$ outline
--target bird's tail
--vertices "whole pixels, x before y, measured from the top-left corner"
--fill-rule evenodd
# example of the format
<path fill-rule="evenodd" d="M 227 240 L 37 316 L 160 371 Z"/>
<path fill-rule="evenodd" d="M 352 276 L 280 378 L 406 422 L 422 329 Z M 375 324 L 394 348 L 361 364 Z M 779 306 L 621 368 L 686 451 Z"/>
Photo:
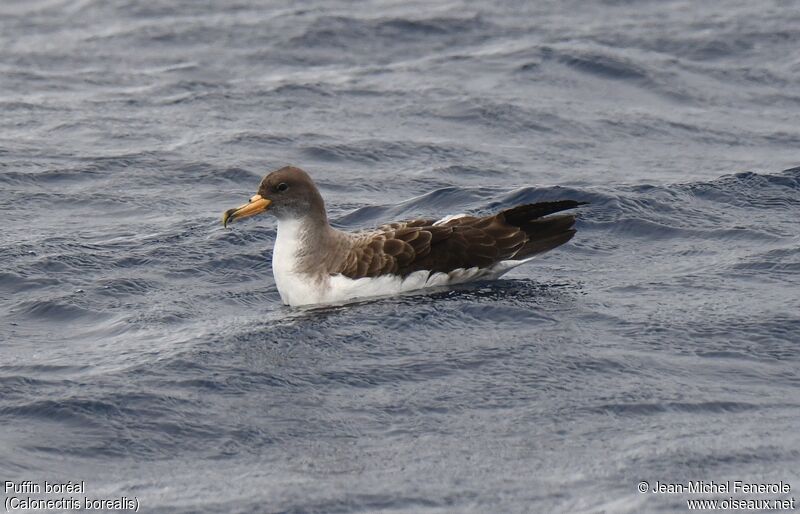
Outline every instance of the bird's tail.
<path fill-rule="evenodd" d="M 567 214 L 552 216 L 549 215 L 577 207 L 589 203 L 568 200 L 549 202 L 543 202 L 518 206 L 501 212 L 507 223 L 519 227 L 528 235 L 529 241 L 515 254 L 514 259 L 524 259 L 548 251 L 565 243 L 573 237 L 576 231 L 573 227 L 575 220 L 575 215 Z"/>

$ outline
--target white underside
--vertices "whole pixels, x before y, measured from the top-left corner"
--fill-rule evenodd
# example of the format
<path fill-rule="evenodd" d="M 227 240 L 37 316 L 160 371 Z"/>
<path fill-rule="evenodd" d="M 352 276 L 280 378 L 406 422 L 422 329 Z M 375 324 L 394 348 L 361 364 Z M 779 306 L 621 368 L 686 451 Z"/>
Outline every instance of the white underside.
<path fill-rule="evenodd" d="M 273 271 L 277 288 L 284 304 L 292 306 L 339 303 L 354 299 L 381 296 L 389 296 L 421 289 L 466 283 L 471 281 L 496 279 L 515 267 L 532 259 L 502 261 L 489 268 L 480 269 L 476 267 L 467 269 L 459 268 L 447 273 L 423 271 L 416 271 L 405 277 L 394 275 L 385 275 L 378 277 L 353 279 L 339 275 L 328 276 L 320 280 L 310 275 L 296 272 L 294 268 L 295 254 L 299 246 L 299 223 L 291 220 L 280 220 L 278 226 L 278 233 L 273 252 Z"/>
<path fill-rule="evenodd" d="M 279 293 L 284 304 L 292 306 L 339 303 L 354 299 L 383 296 L 389 296 L 421 289 L 466 283 L 471 281 L 496 279 L 511 269 L 531 259 L 502 261 L 491 268 L 482 269 L 476 268 L 463 269 L 459 268 L 448 273 L 421 271 L 417 271 L 405 277 L 386 275 L 378 277 L 353 279 L 339 275 L 329 276 L 321 282 L 312 277 L 297 273 L 281 274 L 276 273 L 275 278 Z"/>

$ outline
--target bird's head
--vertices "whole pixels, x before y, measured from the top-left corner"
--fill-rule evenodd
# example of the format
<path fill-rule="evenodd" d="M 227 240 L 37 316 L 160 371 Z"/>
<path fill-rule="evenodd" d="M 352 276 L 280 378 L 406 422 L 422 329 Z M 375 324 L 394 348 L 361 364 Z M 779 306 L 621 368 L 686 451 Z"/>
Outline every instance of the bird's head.
<path fill-rule="evenodd" d="M 257 194 L 250 198 L 249 202 L 241 206 L 225 211 L 222 218 L 224 227 L 229 222 L 262 213 L 268 210 L 279 219 L 296 219 L 311 216 L 325 216 L 325 210 L 322 198 L 312 179 L 306 172 L 299 168 L 290 166 L 286 166 L 270 173 L 262 179 Z"/>

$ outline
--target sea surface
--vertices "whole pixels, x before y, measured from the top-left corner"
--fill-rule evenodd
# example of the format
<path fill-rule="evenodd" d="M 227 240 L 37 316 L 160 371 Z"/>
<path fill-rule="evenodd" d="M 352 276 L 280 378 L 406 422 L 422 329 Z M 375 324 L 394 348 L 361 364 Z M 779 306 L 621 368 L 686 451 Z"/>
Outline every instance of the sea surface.
<path fill-rule="evenodd" d="M 800 498 L 800 5 L 794 1 L 484 1 L 7 0 L 0 7 L 0 481 L 85 481 L 83 498 L 137 498 L 141 512 L 204 513 L 684 512 L 690 499 L 741 495 L 639 493 L 638 482 L 738 481 L 791 484 L 790 494 L 743 495 L 745 499 Z M 482 214 L 528 202 L 563 199 L 584 200 L 574 240 L 497 281 L 319 309 L 282 307 L 270 269 L 276 222 L 268 214 L 223 228 L 220 213 L 249 199 L 265 173 L 287 164 L 303 167 L 318 181 L 334 224 L 352 230 L 419 215 Z"/>

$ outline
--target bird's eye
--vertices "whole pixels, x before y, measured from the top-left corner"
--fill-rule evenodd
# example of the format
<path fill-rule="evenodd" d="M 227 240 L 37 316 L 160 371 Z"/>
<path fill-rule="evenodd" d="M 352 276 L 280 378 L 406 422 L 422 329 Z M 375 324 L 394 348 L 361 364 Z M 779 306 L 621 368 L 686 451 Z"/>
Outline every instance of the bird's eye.
<path fill-rule="evenodd" d="M 279 192 L 285 192 L 289 187 L 287 183 L 281 183 L 277 185 L 276 190 Z"/>

